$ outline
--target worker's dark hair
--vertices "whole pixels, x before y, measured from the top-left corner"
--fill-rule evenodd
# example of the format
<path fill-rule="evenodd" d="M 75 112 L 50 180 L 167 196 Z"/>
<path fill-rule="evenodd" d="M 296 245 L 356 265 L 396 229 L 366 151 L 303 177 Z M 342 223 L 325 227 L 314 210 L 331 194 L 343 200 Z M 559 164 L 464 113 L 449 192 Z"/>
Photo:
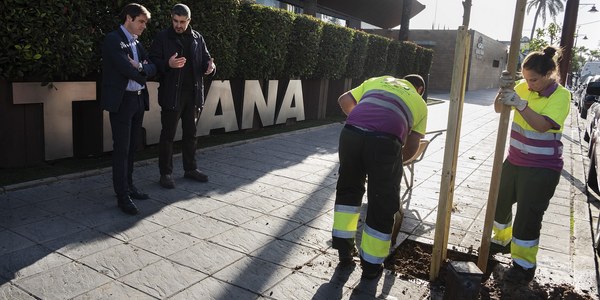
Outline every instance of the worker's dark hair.
<path fill-rule="evenodd" d="M 151 13 L 143 6 L 137 3 L 128 3 L 123 9 L 119 16 L 123 23 L 125 23 L 127 16 L 129 16 L 134 20 L 141 15 L 145 15 L 149 20 L 151 17 Z"/>
<path fill-rule="evenodd" d="M 409 74 L 405 76 L 402 78 L 408 81 L 412 84 L 414 88 L 418 90 L 419 87 L 423 87 L 423 89 L 421 93 L 422 96 L 425 90 L 425 83 L 423 79 L 420 75 L 416 74 Z"/>
<path fill-rule="evenodd" d="M 191 18 L 191 12 L 190 8 L 187 5 L 180 3 L 176 4 L 175 4 L 171 10 L 171 14 L 183 17 Z"/>
<path fill-rule="evenodd" d="M 559 49 L 551 46 L 549 46 L 540 51 L 536 51 L 531 53 L 527 55 L 522 64 L 522 68 L 533 71 L 543 76 L 548 76 L 546 75 L 555 76 L 558 80 L 558 74 L 559 68 L 556 61 L 553 57 L 558 56 L 557 59 L 560 58 L 560 53 Z"/>

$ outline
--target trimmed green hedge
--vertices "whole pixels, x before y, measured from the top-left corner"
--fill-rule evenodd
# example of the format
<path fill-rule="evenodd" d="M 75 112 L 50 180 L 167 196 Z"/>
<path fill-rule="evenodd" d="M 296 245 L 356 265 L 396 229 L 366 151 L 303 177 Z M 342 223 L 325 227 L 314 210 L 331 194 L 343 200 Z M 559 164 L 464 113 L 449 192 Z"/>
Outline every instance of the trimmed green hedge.
<path fill-rule="evenodd" d="M 368 50 L 366 59 L 364 75 L 368 78 L 372 77 L 385 75 L 386 67 L 386 63 L 388 50 L 388 46 L 391 40 L 382 36 L 371 34 L 369 35 Z"/>
<path fill-rule="evenodd" d="M 293 14 L 283 10 L 255 4 L 242 4 L 239 17 L 240 27 L 238 62 L 237 77 L 248 79 L 269 79 L 278 78 L 283 75 L 287 50 L 287 46 L 293 24 Z"/>
<path fill-rule="evenodd" d="M 402 77 L 397 74 L 398 64 L 404 63 L 404 59 L 400 58 L 401 42 L 396 40 L 392 40 L 389 44 L 388 49 L 388 54 L 386 62 L 386 67 L 385 74 L 397 77 Z"/>
<path fill-rule="evenodd" d="M 431 49 L 426 48 L 422 48 L 421 54 L 421 58 L 419 60 L 419 69 L 418 74 L 420 74 L 423 78 L 427 78 L 430 70 L 433 58 L 434 51 Z"/>
<path fill-rule="evenodd" d="M 189 5 L 192 12 L 192 25 L 194 29 L 199 31 L 204 37 L 209 51 L 217 66 L 217 71 L 215 75 L 215 79 L 229 79 L 235 77 L 238 61 L 239 22 L 240 0 L 203 0 L 201 1 L 190 1 Z"/>
<path fill-rule="evenodd" d="M 203 0 L 189 2 L 192 13 L 191 26 L 205 37 L 207 46 L 217 65 L 217 79 L 331 78 L 362 78 L 387 74 L 400 76 L 410 73 L 428 74 L 431 63 L 432 53 L 410 42 L 393 42 L 389 39 L 317 20 L 313 18 L 239 0 Z M 115 29 L 122 23 L 117 16 L 128 1 L 58 0 L 42 0 L 33 4 L 23 0 L 0 0 L 0 80 L 21 81 L 98 80 L 101 67 L 101 45 L 106 34 Z M 140 39 L 147 48 L 158 31 L 171 26 L 170 10 L 177 0 L 148 0 L 143 3 L 151 12 L 152 18 Z"/>
<path fill-rule="evenodd" d="M 290 78 L 306 78 L 313 74 L 318 59 L 319 51 L 319 45 L 323 28 L 323 23 L 313 17 L 305 15 L 296 15 L 289 42 L 285 70 L 285 75 Z"/>
<path fill-rule="evenodd" d="M 353 32 L 351 29 L 330 23 L 323 23 L 323 30 L 319 47 L 318 63 L 313 74 L 313 78 L 318 78 L 339 79 L 343 77 L 346 68 L 348 56 L 350 52 Z"/>
<path fill-rule="evenodd" d="M 346 69 L 345 78 L 362 78 L 364 71 L 365 62 L 367 54 L 368 47 L 368 43 L 369 35 L 362 31 L 355 31 L 353 37 L 352 44 L 352 48 L 349 55 L 348 59 L 348 63 Z"/>
<path fill-rule="evenodd" d="M 403 41 L 401 44 L 399 57 L 401 58 L 401 62 L 397 66 L 397 74 L 401 77 L 413 73 L 418 73 L 418 70 L 414 69 L 415 64 L 414 62 L 416 58 L 416 51 L 418 47 L 415 43 Z"/>
<path fill-rule="evenodd" d="M 31 77 L 38 81 L 54 77 L 64 79 L 69 75 L 75 75 L 81 78 L 94 71 L 97 64 L 97 56 L 92 55 L 97 37 L 93 23 L 97 21 L 87 17 L 95 14 L 97 5 L 74 5 L 73 1 L 64 0 L 48 1 L 40 1 L 33 5 L 29 1 L 9 0 L 3 0 L 1 5 L 0 14 L 1 25 L 0 34 L 0 78 L 21 79 L 27 77 Z"/>

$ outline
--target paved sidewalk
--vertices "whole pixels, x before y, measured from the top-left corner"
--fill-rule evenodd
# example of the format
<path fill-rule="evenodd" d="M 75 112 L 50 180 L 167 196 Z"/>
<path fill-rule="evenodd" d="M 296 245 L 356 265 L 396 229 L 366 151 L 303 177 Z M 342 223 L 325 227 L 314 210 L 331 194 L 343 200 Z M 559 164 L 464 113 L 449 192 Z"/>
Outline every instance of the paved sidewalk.
<path fill-rule="evenodd" d="M 337 143 L 342 124 L 332 125 L 197 151 L 199 165 L 210 177 L 210 182 L 201 184 L 183 178 L 180 155 L 174 158 L 176 189 L 166 190 L 159 187 L 157 162 L 153 160 L 138 163 L 135 172 L 136 185 L 151 195 L 151 200 L 135 201 L 142 214 L 132 217 L 117 210 L 109 169 L 80 175 L 9 187 L 0 196 L 0 299 L 365 299 L 372 299 L 386 295 L 400 299 L 424 299 L 430 296 L 428 283 L 417 280 L 403 280 L 388 272 L 377 281 L 360 281 L 360 268 L 345 270 L 337 269 L 337 252 L 331 248 L 331 229 L 338 162 Z M 538 259 L 540 265 L 535 279 L 540 283 L 566 283 L 597 296 L 598 289 L 594 251 L 592 247 L 592 216 L 598 216 L 597 205 L 588 205 L 584 177 L 586 143 L 582 141 L 581 122 L 573 112 L 563 133 L 565 168 L 555 196 L 545 216 Z M 489 186 L 499 115 L 493 112 L 492 102 L 496 89 L 468 92 L 464 108 L 449 247 L 455 246 L 479 248 Z M 414 189 L 405 193 L 405 217 L 400 237 L 431 243 L 435 230 L 436 211 L 446 134 L 442 134 L 432 141 L 423 160 L 416 165 Z M 429 131 L 446 129 L 449 102 L 430 105 Z M 430 97 L 448 100 L 448 94 L 431 93 Z"/>

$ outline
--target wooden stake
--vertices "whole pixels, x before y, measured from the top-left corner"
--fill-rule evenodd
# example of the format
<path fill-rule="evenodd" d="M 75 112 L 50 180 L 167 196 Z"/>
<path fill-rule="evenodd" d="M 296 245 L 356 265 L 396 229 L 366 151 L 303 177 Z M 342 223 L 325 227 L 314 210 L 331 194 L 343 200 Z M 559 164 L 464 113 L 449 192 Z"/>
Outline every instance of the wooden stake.
<path fill-rule="evenodd" d="M 459 142 L 462 113 L 466 83 L 466 78 L 470 48 L 470 35 L 466 26 L 460 26 L 457 32 L 452 83 L 450 97 L 450 107 L 448 117 L 447 133 L 444 156 L 444 162 L 442 172 L 442 178 L 440 186 L 440 195 L 438 207 L 432 256 L 430 271 L 430 280 L 435 280 L 438 276 L 441 263 L 446 257 L 447 239 L 449 228 L 450 218 L 452 207 Z"/>
<path fill-rule="evenodd" d="M 489 250 L 499 188 L 501 170 L 503 161 L 510 117 L 510 106 L 503 106 L 500 117 L 494 159 L 487 206 L 478 259 L 478 266 L 482 272 L 486 272 Z M 514 79 L 517 69 L 518 58 L 520 51 L 520 42 L 527 0 L 517 0 L 514 19 L 508 63 L 507 69 Z"/>

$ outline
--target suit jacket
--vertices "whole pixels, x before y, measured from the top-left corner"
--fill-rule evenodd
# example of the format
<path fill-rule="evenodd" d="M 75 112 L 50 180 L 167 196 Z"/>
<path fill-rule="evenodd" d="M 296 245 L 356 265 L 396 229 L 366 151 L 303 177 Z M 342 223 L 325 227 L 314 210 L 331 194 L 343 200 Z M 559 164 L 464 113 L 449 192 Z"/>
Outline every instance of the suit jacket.
<path fill-rule="evenodd" d="M 149 63 L 143 65 L 143 71 L 139 72 L 129 61 L 128 56 L 133 58 L 133 53 L 125 33 L 119 28 L 107 34 L 102 45 L 102 84 L 100 104 L 103 109 L 112 112 L 118 112 L 129 80 L 131 79 L 145 86 L 142 92 L 145 106 L 145 110 L 149 110 L 149 99 L 146 82 L 148 78 L 154 76 L 157 70 L 154 64 L 149 61 L 148 54 L 140 42 L 137 45 L 138 56 L 140 61 L 148 60 Z"/>

